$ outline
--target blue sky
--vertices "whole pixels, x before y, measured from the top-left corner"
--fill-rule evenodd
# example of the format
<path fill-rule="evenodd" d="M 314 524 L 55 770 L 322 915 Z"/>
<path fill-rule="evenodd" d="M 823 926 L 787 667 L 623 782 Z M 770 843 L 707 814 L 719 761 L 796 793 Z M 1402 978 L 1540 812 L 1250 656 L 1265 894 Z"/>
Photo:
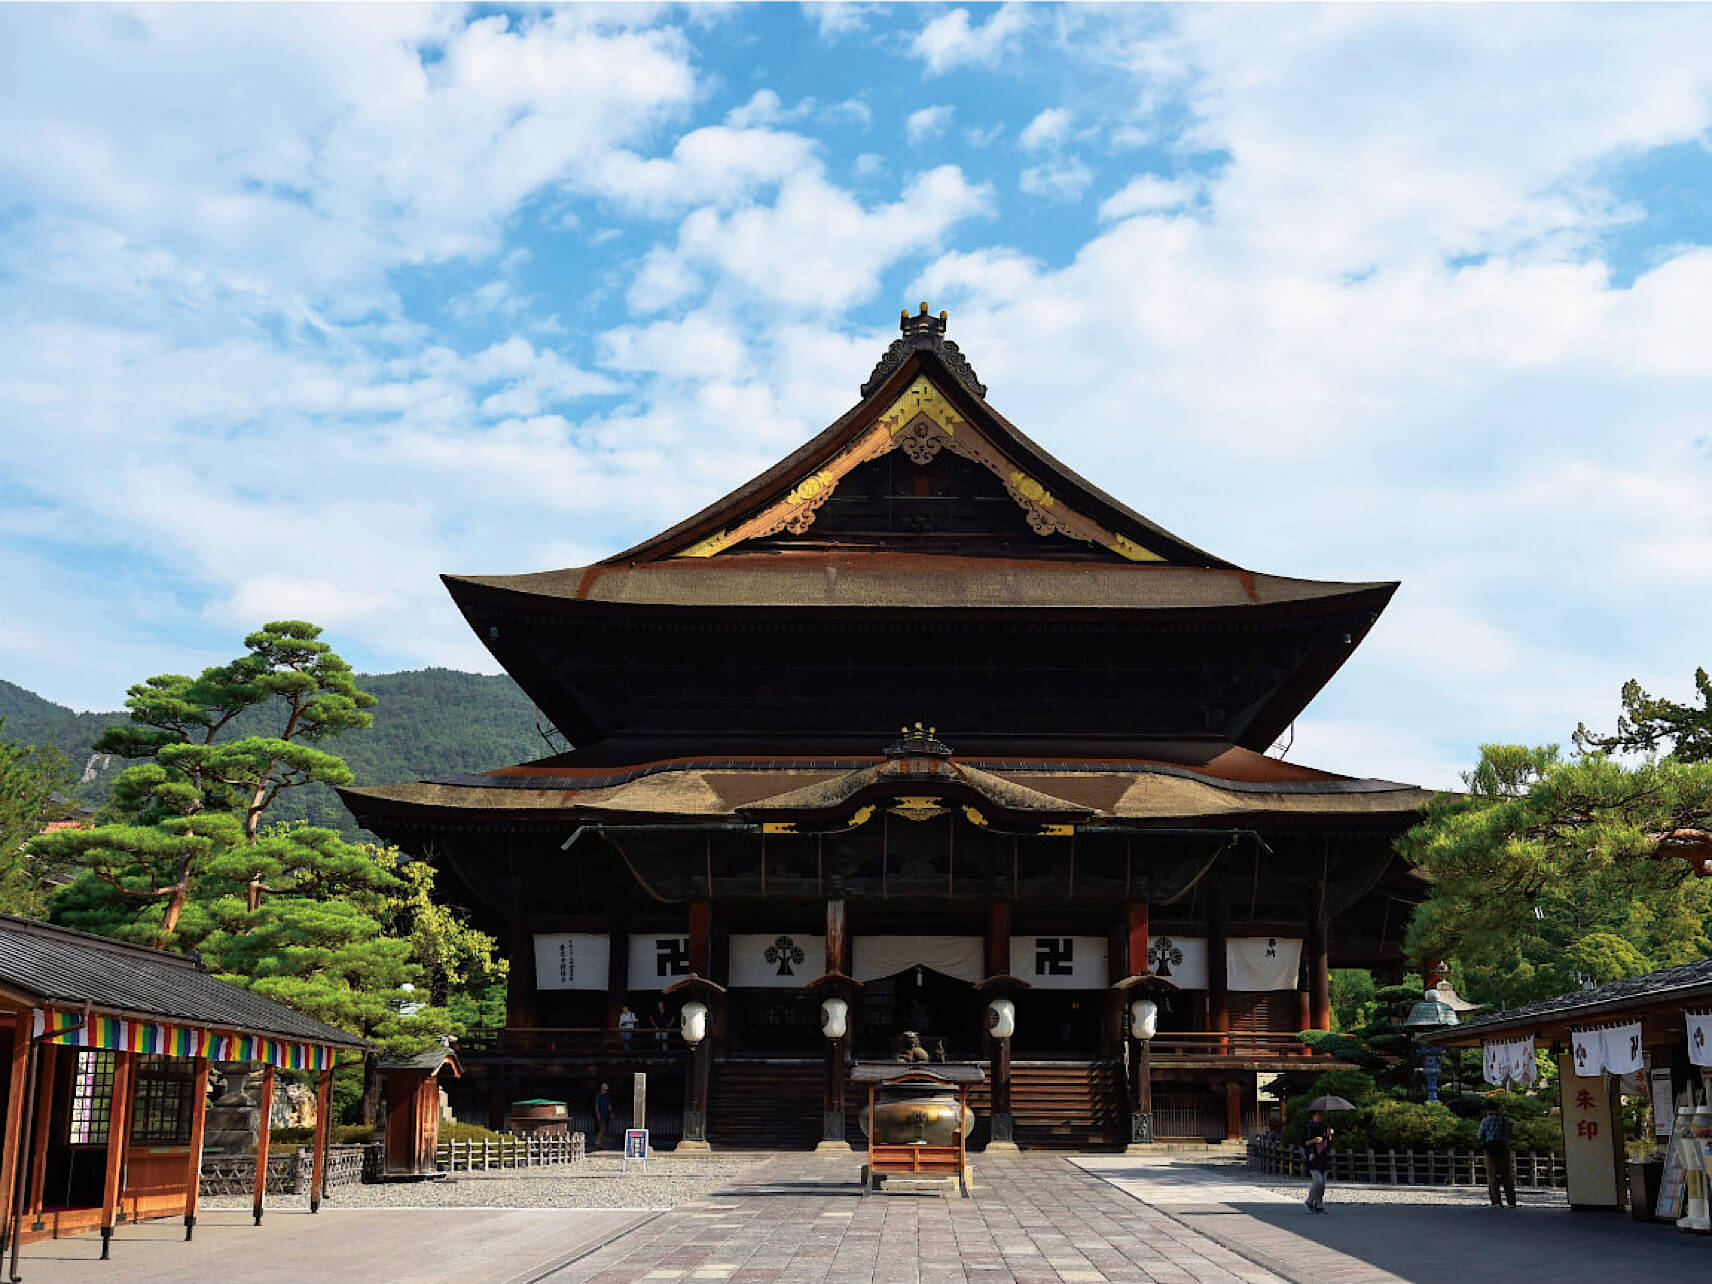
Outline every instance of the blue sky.
<path fill-rule="evenodd" d="M 1483 741 L 1563 741 L 1579 719 L 1609 726 L 1625 678 L 1683 695 L 1709 650 L 1712 508 L 1705 503 L 1712 408 L 1712 10 L 1702 6 L 1330 7 L 766 6 L 493 8 L 0 6 L 0 675 L 77 707 L 114 707 L 131 680 L 223 660 L 264 619 L 310 617 L 358 667 L 489 666 L 435 577 L 579 565 L 671 523 L 766 465 L 847 409 L 906 305 L 944 307 L 996 404 L 1049 449 L 1186 538 L 1256 570 L 1404 584 L 1380 626 L 1297 728 L 1291 758 L 1338 770 L 1450 785 Z"/>

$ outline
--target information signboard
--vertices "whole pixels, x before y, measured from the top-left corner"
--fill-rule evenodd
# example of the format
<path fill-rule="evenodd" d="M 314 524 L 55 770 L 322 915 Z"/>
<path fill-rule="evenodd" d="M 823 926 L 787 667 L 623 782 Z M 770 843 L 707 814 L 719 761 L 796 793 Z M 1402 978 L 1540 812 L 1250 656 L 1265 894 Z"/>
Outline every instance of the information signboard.
<path fill-rule="evenodd" d="M 623 1165 L 624 1170 L 628 1170 L 628 1164 L 633 1160 L 640 1160 L 645 1173 L 648 1154 L 649 1130 L 645 1128 L 639 1129 L 626 1129 Z"/>

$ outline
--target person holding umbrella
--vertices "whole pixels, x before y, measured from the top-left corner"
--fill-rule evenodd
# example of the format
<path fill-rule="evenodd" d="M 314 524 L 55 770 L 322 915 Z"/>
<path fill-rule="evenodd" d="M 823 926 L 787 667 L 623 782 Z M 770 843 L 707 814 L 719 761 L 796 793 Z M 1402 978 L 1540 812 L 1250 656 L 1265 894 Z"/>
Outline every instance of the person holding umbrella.
<path fill-rule="evenodd" d="M 1310 1213 L 1325 1213 L 1324 1194 L 1330 1167 L 1331 1141 L 1336 1131 L 1324 1122 L 1324 1112 L 1328 1110 L 1353 1109 L 1353 1105 L 1339 1096 L 1322 1096 L 1309 1102 L 1309 1119 L 1304 1134 L 1305 1163 L 1312 1186 L 1304 1204 Z"/>

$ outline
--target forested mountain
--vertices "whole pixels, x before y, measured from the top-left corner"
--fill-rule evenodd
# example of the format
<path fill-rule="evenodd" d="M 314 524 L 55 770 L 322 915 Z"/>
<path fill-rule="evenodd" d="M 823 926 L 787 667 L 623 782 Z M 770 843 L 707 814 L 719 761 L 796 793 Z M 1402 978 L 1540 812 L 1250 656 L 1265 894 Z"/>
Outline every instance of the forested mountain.
<path fill-rule="evenodd" d="M 323 742 L 321 747 L 346 759 L 359 785 L 398 783 L 448 773 L 483 770 L 538 757 L 553 752 L 537 730 L 534 706 L 509 677 L 478 675 L 443 668 L 357 676 L 358 687 L 378 697 L 372 727 Z M 78 788 L 79 801 L 98 807 L 110 792 L 112 778 L 128 763 L 91 754 L 91 745 L 105 727 L 128 718 L 124 710 L 108 713 L 78 713 L 0 679 L 0 712 L 5 740 L 58 746 L 85 776 Z M 268 812 L 269 821 L 305 818 L 355 837 L 361 835 L 330 788 L 312 785 L 287 791 Z M 271 735 L 277 732 L 266 711 L 250 711 L 236 720 L 233 735 Z"/>

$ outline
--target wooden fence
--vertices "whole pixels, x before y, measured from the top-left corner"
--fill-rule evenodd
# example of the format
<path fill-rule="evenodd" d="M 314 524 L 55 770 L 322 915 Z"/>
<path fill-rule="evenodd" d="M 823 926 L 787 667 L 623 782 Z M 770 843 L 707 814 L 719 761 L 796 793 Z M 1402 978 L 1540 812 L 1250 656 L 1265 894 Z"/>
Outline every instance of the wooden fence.
<path fill-rule="evenodd" d="M 202 1161 L 201 1192 L 205 1195 L 249 1195 L 253 1190 L 255 1175 L 254 1153 L 230 1155 L 205 1154 Z M 382 1148 L 379 1144 L 329 1146 L 325 1184 L 328 1189 L 380 1179 Z M 269 1154 L 267 1193 L 279 1195 L 307 1195 L 312 1177 L 312 1150 L 306 1147 L 283 1147 Z"/>
<path fill-rule="evenodd" d="M 440 1141 L 436 1151 L 437 1168 L 442 1172 L 482 1171 L 580 1163 L 586 1154 L 584 1133 L 576 1132 L 565 1136 L 504 1134 L 496 1140 L 462 1141 Z"/>
<path fill-rule="evenodd" d="M 1486 1186 L 1486 1156 L 1482 1150 L 1469 1151 L 1427 1152 L 1345 1148 L 1331 1153 L 1331 1180 L 1399 1185 Z M 1248 1142 L 1247 1165 L 1262 1172 L 1306 1176 L 1304 1148 L 1284 1143 L 1270 1133 Z M 1559 1189 L 1566 1187 L 1563 1157 L 1547 1153 L 1512 1152 L 1516 1187 L 1520 1188 Z"/>

